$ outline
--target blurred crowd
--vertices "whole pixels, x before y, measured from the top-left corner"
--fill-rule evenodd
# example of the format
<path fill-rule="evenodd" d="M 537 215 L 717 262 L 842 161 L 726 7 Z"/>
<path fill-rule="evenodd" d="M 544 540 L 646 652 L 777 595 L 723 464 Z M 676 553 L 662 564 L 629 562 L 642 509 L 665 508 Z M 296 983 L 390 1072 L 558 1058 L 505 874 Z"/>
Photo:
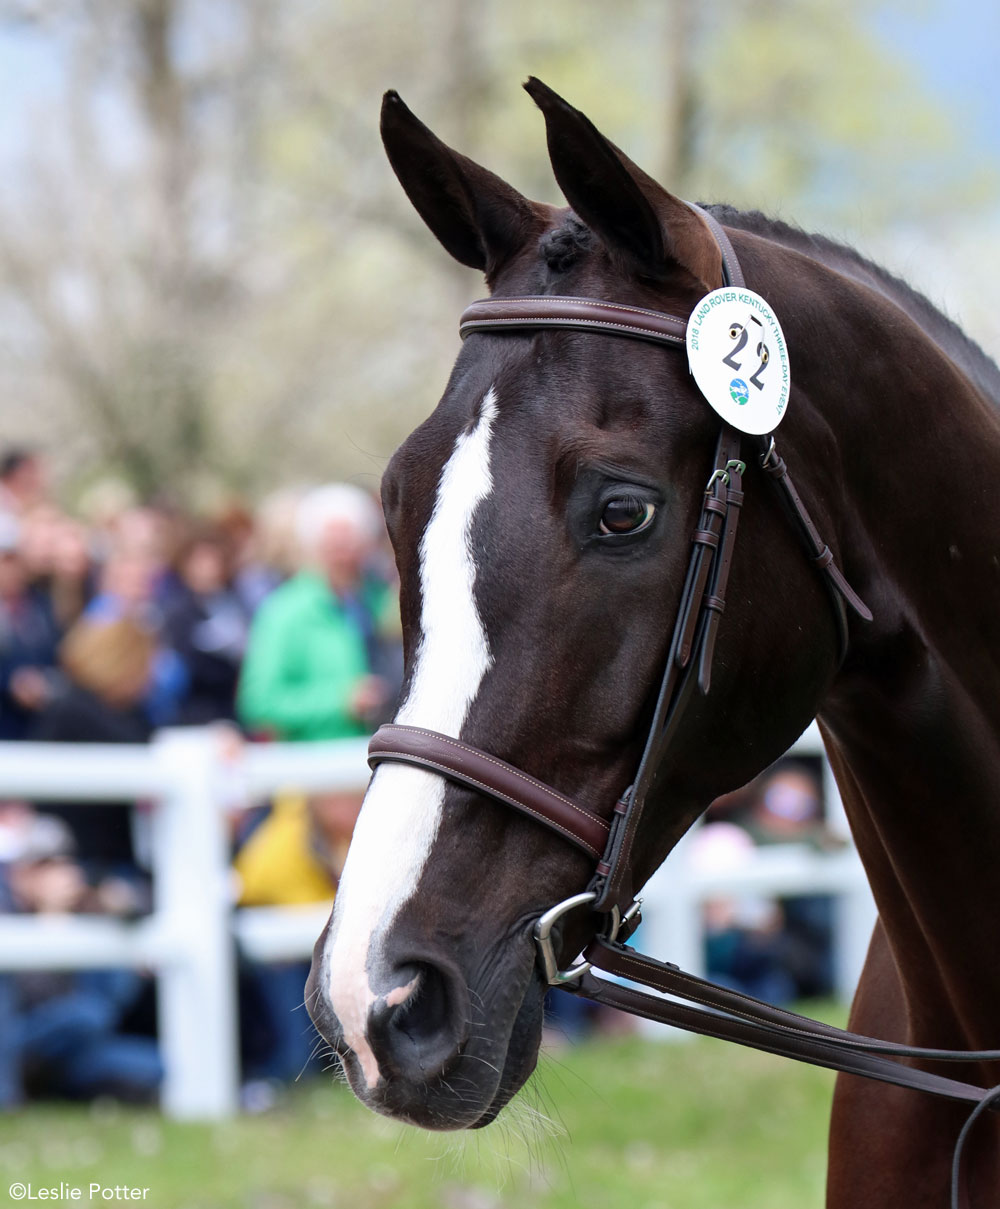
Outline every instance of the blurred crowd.
<path fill-rule="evenodd" d="M 825 894 L 808 894 L 779 899 L 755 894 L 710 899 L 704 904 L 707 974 L 712 980 L 775 1004 L 831 995 L 835 990 L 833 898 Z M 743 788 L 716 801 L 692 837 L 687 857 L 696 870 L 713 873 L 738 872 L 756 848 L 797 844 L 815 851 L 833 851 L 843 847 L 846 841 L 832 832 L 825 819 L 818 768 L 805 761 L 785 759 Z"/>
<path fill-rule="evenodd" d="M 235 742 L 334 739 L 368 734 L 390 714 L 401 683 L 402 662 L 394 568 L 377 500 L 355 485 L 337 484 L 275 493 L 254 510 L 233 503 L 202 516 L 165 503 L 139 503 L 115 485 L 93 491 L 72 516 L 54 502 L 43 455 L 31 449 L 9 449 L 0 456 L 0 740 L 143 744 L 158 727 L 214 724 Z M 0 972 L 0 1109 L 34 1094 L 154 1100 L 162 1076 L 150 979 L 133 971 Z M 135 917 L 151 909 L 148 815 L 143 804 L 0 802 L 0 912 L 32 914 L 83 912 Z M 232 842 L 239 905 L 273 905 L 331 900 L 360 803 L 358 795 L 337 794 L 311 798 L 289 793 L 257 809 L 233 813 Z M 301 1005 L 306 968 L 300 963 L 240 964 L 242 1063 L 248 1107 L 267 1100 L 271 1086 L 296 1077 L 311 1064 L 314 1037 Z"/>
<path fill-rule="evenodd" d="M 120 487 L 95 490 L 72 516 L 53 502 L 42 455 L 23 448 L 0 455 L 0 739 L 57 742 L 144 743 L 161 726 L 215 725 L 225 743 L 335 739 L 368 734 L 393 713 L 403 669 L 395 572 L 377 501 L 358 487 L 342 483 L 276 493 L 253 510 L 231 504 L 206 517 L 163 504 L 134 502 Z M 155 1102 L 162 1078 L 152 978 L 124 970 L 0 971 L 0 1111 L 36 1095 Z M 0 913 L 43 915 L 88 912 L 133 919 L 151 910 L 149 804 L 0 802 Z M 288 792 L 263 805 L 231 812 L 234 902 L 246 906 L 300 904 L 332 900 L 360 803 L 360 794 L 305 795 Z M 749 897 L 714 900 L 705 905 L 708 973 L 717 980 L 780 1004 L 833 989 L 831 900 L 817 896 L 779 901 Z M 261 963 L 239 959 L 240 1034 L 244 1107 L 268 1108 L 284 1084 L 322 1065 L 302 1001 L 306 962 Z M 691 844 L 691 859 L 709 869 L 736 867 L 756 845 L 794 842 L 829 848 L 816 770 L 797 764 L 778 768 L 713 806 Z M 623 1018 L 602 1014 L 574 997 L 549 995 L 549 1042 L 622 1026 Z"/>

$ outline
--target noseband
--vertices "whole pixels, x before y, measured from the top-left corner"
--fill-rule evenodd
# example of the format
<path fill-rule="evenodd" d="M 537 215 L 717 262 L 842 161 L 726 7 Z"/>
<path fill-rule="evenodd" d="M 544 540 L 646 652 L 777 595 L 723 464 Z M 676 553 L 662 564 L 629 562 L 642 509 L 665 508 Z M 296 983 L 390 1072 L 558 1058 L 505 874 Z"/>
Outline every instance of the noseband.
<path fill-rule="evenodd" d="M 1000 1051 L 933 1050 L 878 1041 L 815 1022 L 716 985 L 631 950 L 623 943 L 638 924 L 640 901 L 633 896 L 633 848 L 655 773 L 662 764 L 693 693 L 708 694 L 717 632 L 723 613 L 748 465 L 743 456 L 743 434 L 723 422 L 706 487 L 652 722 L 633 783 L 614 806 L 610 822 L 508 763 L 446 734 L 394 723 L 383 725 L 370 741 L 368 763 L 399 762 L 427 769 L 531 817 L 586 853 L 596 863 L 589 888 L 548 910 L 533 930 L 545 982 L 639 1016 L 823 1066 L 889 1082 L 975 1105 L 954 1153 L 953 1204 L 965 1137 L 981 1111 L 1000 1106 L 1000 1088 L 984 1089 L 901 1064 L 897 1059 L 980 1062 L 1000 1061 Z M 605 333 L 683 350 L 688 320 L 676 315 L 589 298 L 536 296 L 480 300 L 467 307 L 460 321 L 461 337 L 552 328 Z M 755 438 L 758 467 L 777 484 L 784 507 L 830 592 L 843 660 L 848 640 L 846 609 L 869 622 L 873 615 L 843 577 L 800 497 L 771 436 Z M 559 970 L 552 933 L 562 916 L 585 906 L 606 921 L 575 966 Z M 708 211 L 692 206 L 711 230 L 722 256 L 724 284 L 738 288 L 746 284 L 727 232 Z M 592 966 L 687 1001 L 687 1005 L 592 976 Z"/>

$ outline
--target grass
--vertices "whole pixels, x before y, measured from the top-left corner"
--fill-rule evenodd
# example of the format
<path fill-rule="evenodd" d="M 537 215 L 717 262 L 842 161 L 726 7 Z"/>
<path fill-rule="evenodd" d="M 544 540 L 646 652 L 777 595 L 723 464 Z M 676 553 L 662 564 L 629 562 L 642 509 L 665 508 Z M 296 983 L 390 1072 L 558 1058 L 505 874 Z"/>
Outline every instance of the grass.
<path fill-rule="evenodd" d="M 15 1180 L 47 1187 L 64 1183 L 83 1188 L 80 1205 L 90 1205 L 89 1183 L 150 1188 L 144 1204 L 162 1209 L 648 1209 L 820 1209 L 823 1203 L 826 1131 L 833 1075 L 709 1039 L 675 1046 L 631 1037 L 583 1044 L 543 1059 L 539 1071 L 514 1106 L 486 1131 L 459 1135 L 427 1135 L 378 1118 L 361 1109 L 344 1086 L 316 1082 L 295 1089 L 279 1107 L 265 1115 L 214 1125 L 180 1124 L 147 1112 L 102 1105 L 86 1108 L 40 1106 L 0 1120 L 0 1205 L 7 1204 L 7 1187 Z"/>

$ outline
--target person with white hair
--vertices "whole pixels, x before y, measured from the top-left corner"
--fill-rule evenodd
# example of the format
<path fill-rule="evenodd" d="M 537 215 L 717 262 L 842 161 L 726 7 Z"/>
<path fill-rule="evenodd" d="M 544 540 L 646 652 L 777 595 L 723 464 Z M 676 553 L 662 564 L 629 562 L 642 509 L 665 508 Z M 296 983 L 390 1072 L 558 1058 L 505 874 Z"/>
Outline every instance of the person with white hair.
<path fill-rule="evenodd" d="M 370 495 L 353 485 L 337 484 L 316 488 L 301 499 L 294 518 L 302 569 L 264 599 L 253 619 L 237 695 L 238 716 L 250 732 L 283 740 L 335 739 L 369 734 L 386 715 L 396 685 L 374 671 L 382 657 L 387 630 L 399 631 L 395 596 L 380 578 L 370 574 L 370 565 L 384 532 L 380 510 Z M 285 793 L 275 799 L 268 814 L 240 850 L 234 863 L 241 888 L 240 905 L 272 905 L 329 900 L 335 893 L 336 875 L 317 851 L 317 835 L 324 820 L 304 796 Z M 291 1080 L 308 1068 L 319 1039 L 301 1008 L 308 963 L 285 962 L 251 966 L 246 974 L 255 997 L 255 1012 L 265 1017 L 271 1041 L 265 1052 L 247 1056 L 245 1099 L 253 1103 L 260 1080 Z M 348 830 L 360 804 L 360 793 L 355 802 L 339 801 Z"/>
<path fill-rule="evenodd" d="M 250 731 L 285 740 L 310 740 L 349 737 L 370 733 L 388 703 L 391 688 L 384 678 L 373 673 L 374 650 L 387 614 L 395 604 L 384 584 L 364 574 L 382 533 L 382 519 L 377 504 L 367 492 L 351 484 L 331 484 L 306 493 L 298 508 L 295 522 L 303 568 L 265 600 L 254 618 L 240 680 L 238 702 L 239 717 Z"/>

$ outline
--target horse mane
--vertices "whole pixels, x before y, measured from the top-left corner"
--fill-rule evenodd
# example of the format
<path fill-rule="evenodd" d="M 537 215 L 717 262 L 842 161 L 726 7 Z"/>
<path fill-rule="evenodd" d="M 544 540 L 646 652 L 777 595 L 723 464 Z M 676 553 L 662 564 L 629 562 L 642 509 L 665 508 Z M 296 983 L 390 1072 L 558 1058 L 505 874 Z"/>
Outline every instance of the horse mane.
<path fill-rule="evenodd" d="M 808 255 L 879 292 L 906 312 L 970 378 L 984 395 L 1000 409 L 1000 369 L 982 348 L 925 296 L 901 279 L 849 246 L 755 211 L 742 211 L 726 204 L 700 204 L 722 223 L 783 244 Z M 539 242 L 539 251 L 549 270 L 558 274 L 567 272 L 581 256 L 593 248 L 597 238 L 574 213 L 570 212 L 559 227 L 546 233 Z"/>
<path fill-rule="evenodd" d="M 950 318 L 921 293 L 903 280 L 849 246 L 822 235 L 810 233 L 794 225 L 768 217 L 758 211 L 742 211 L 725 204 L 705 204 L 706 208 L 722 223 L 776 241 L 808 255 L 879 292 L 907 313 L 969 377 L 994 406 L 1000 407 L 1000 370 L 995 361 Z"/>

